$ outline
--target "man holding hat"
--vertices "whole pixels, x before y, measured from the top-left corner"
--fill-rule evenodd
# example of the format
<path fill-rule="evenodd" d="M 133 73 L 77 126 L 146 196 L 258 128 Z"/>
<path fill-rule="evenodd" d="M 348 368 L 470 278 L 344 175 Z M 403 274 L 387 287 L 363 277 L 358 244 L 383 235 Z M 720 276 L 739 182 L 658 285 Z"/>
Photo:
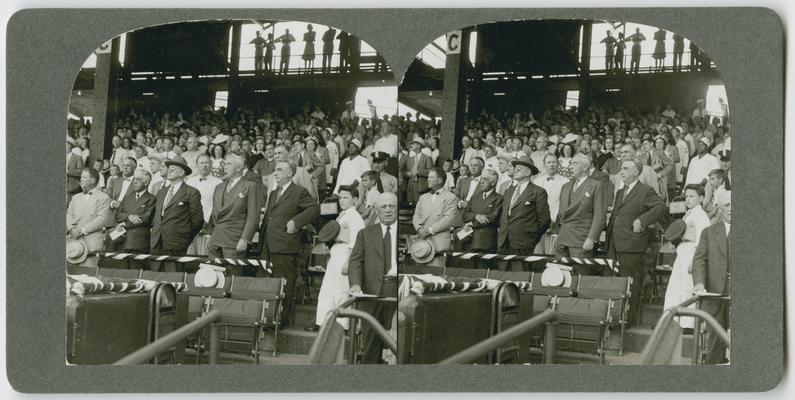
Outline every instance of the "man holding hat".
<path fill-rule="evenodd" d="M 224 182 L 216 186 L 214 191 L 212 211 L 208 225 L 208 229 L 212 232 L 208 245 L 208 255 L 213 258 L 238 258 L 245 257 L 246 251 L 258 227 L 259 218 L 260 196 L 261 192 L 257 185 L 262 185 L 261 180 L 257 182 L 247 180 L 242 176 L 244 169 L 244 161 L 241 156 L 231 155 L 227 157 L 226 176 Z M 235 267 L 230 270 L 239 275 L 242 269 Z"/>
<path fill-rule="evenodd" d="M 383 189 L 385 192 L 389 192 L 397 194 L 398 186 L 397 178 L 386 172 L 385 168 L 390 158 L 389 153 L 377 151 L 371 154 L 373 159 L 372 169 L 378 173 L 382 184 Z M 360 187 L 360 193 L 361 191 L 361 185 Z"/>
<path fill-rule="evenodd" d="M 348 157 L 343 160 L 340 165 L 333 193 L 338 194 L 340 185 L 357 185 L 358 181 L 362 174 L 370 169 L 370 164 L 368 160 L 360 154 L 362 147 L 361 139 L 353 138 L 348 146 Z"/>
<path fill-rule="evenodd" d="M 450 229 L 460 218 L 458 207 L 458 197 L 444 188 L 446 174 L 441 167 L 430 168 L 427 179 L 429 191 L 420 197 L 416 206 L 413 218 L 413 224 L 420 240 L 425 239 L 429 240 L 437 252 L 451 250 L 451 238 Z M 430 266 L 444 266 L 444 256 L 437 256 L 425 263 Z"/>
<path fill-rule="evenodd" d="M 698 141 L 696 145 L 697 153 L 691 160 L 689 164 L 685 181 L 685 185 L 692 184 L 705 184 L 711 171 L 722 168 L 720 162 L 716 157 L 709 153 L 710 142 L 709 138 L 702 136 Z"/>
<path fill-rule="evenodd" d="M 66 217 L 67 237 L 70 239 L 83 241 L 88 252 L 103 250 L 103 229 L 110 215 L 110 197 L 97 188 L 99 173 L 91 168 L 84 168 L 81 173 L 80 184 L 82 192 L 74 195 L 69 204 Z M 97 266 L 97 257 L 90 257 L 81 261 L 78 265 L 84 265 Z"/>
<path fill-rule="evenodd" d="M 423 139 L 419 137 L 414 137 L 410 143 L 410 149 L 411 151 L 406 159 L 406 167 L 405 167 L 407 183 L 406 187 L 407 191 L 407 201 L 411 204 L 418 202 L 420 196 L 428 187 L 428 180 L 429 170 L 434 167 L 432 158 L 421 151 L 425 144 Z"/>
<path fill-rule="evenodd" d="M 204 224 L 203 212 L 200 192 L 184 182 L 186 176 L 192 174 L 192 170 L 188 167 L 183 157 L 177 156 L 170 160 L 164 161 L 167 168 L 166 176 L 168 185 L 158 191 L 150 243 L 152 254 L 178 256 L 185 255 L 188 247 Z M 152 262 L 152 269 L 156 271 L 175 272 L 184 270 L 184 265 L 178 265 L 172 261 Z"/>
<path fill-rule="evenodd" d="M 511 162 L 514 169 L 513 179 L 517 182 L 515 186 L 510 187 L 504 194 L 502 212 L 498 234 L 498 250 L 500 254 L 527 255 L 532 254 L 536 246 L 550 225 L 550 212 L 546 193 L 544 189 L 530 182 L 532 176 L 538 173 L 538 170 L 528 156 L 523 155 Z M 501 270 L 527 270 L 522 262 L 500 261 L 497 266 Z"/>

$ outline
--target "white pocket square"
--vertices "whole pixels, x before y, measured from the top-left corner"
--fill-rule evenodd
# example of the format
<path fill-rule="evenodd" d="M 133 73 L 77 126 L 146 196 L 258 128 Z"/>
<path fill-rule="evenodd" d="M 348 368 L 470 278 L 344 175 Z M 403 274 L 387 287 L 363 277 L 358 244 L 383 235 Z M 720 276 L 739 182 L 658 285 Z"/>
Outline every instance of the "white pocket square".
<path fill-rule="evenodd" d="M 179 201 L 178 206 L 182 206 L 186 203 L 183 202 L 180 202 Z"/>
<path fill-rule="evenodd" d="M 586 198 L 589 198 L 590 197 L 590 193 L 586 192 L 585 195 Z"/>
<path fill-rule="evenodd" d="M 238 197 L 242 199 L 244 198 L 244 197 L 243 193 L 239 193 Z"/>
<path fill-rule="evenodd" d="M 523 204 L 527 206 L 531 205 L 531 202 L 530 201 L 527 201 Z"/>

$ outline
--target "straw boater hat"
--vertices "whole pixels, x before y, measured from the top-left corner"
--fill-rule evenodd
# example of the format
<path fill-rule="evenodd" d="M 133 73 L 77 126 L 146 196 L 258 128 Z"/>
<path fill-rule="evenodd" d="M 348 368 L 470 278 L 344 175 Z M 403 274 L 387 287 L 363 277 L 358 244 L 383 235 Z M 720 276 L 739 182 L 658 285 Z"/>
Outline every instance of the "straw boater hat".
<path fill-rule="evenodd" d="M 67 263 L 74 264 L 79 264 L 85 261 L 88 254 L 88 250 L 86 244 L 83 240 L 67 239 L 66 244 L 66 259 Z"/>
<path fill-rule="evenodd" d="M 572 143 L 577 141 L 578 137 L 577 135 L 572 133 L 567 133 L 562 140 L 562 143 Z"/>
<path fill-rule="evenodd" d="M 411 140 L 410 144 L 415 142 L 420 144 L 420 145 L 424 147 L 425 145 L 425 141 L 421 138 L 417 136 L 416 136 Z"/>
<path fill-rule="evenodd" d="M 426 264 L 430 262 L 435 258 L 435 254 L 436 250 L 433 242 L 427 239 L 418 239 L 413 242 L 410 247 L 410 253 L 413 260 L 418 264 Z"/>
<path fill-rule="evenodd" d="M 541 285 L 547 287 L 570 287 L 572 280 L 571 272 L 569 267 L 563 265 L 552 263 L 548 263 L 541 277 Z"/>
<path fill-rule="evenodd" d="M 223 288 L 225 285 L 225 278 L 222 267 L 201 263 L 203 264 L 199 264 L 199 268 L 194 277 L 194 286 L 198 288 Z"/>
<path fill-rule="evenodd" d="M 699 142 L 704 143 L 708 148 L 710 145 L 710 141 L 708 137 L 704 136 L 699 139 Z"/>
<path fill-rule="evenodd" d="M 362 147 L 362 141 L 357 138 L 355 138 L 350 141 L 350 144 L 352 144 L 356 146 L 361 149 Z"/>
<path fill-rule="evenodd" d="M 229 138 L 230 137 L 224 134 L 218 134 L 212 141 L 211 143 L 216 144 L 221 144 L 226 142 Z"/>

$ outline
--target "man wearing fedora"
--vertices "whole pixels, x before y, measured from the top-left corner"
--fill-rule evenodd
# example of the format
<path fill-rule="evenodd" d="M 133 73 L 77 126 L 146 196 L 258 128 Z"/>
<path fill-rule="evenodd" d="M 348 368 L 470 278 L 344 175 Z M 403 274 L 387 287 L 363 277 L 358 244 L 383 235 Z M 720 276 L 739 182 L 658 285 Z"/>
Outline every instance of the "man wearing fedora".
<path fill-rule="evenodd" d="M 595 246 L 606 223 L 606 206 L 607 202 L 603 197 L 608 194 L 604 189 L 603 184 L 589 176 L 591 163 L 589 158 L 581 154 L 576 154 L 571 163 L 573 171 L 572 180 L 564 184 L 560 192 L 560 201 L 557 216 L 560 226 L 559 234 L 555 248 L 556 257 L 592 258 Z M 593 270 L 584 265 L 577 265 L 579 272 L 587 274 L 599 273 L 599 270 Z"/>
<path fill-rule="evenodd" d="M 103 251 L 104 244 L 103 230 L 110 214 L 110 197 L 97 188 L 99 173 L 91 168 L 84 168 L 81 173 L 80 184 L 82 192 L 74 195 L 69 204 L 66 219 L 67 235 L 69 239 L 82 241 L 85 245 L 86 252 Z M 79 265 L 97 266 L 97 258 L 92 256 L 82 260 Z"/>
<path fill-rule="evenodd" d="M 348 146 L 347 158 L 342 161 L 340 165 L 333 193 L 338 195 L 339 187 L 343 185 L 356 185 L 362 174 L 370 169 L 370 164 L 366 157 L 362 156 L 360 153 L 363 147 L 361 139 L 353 138 Z"/>
<path fill-rule="evenodd" d="M 651 187 L 639 181 L 639 175 L 642 170 L 643 164 L 638 158 L 622 160 L 620 176 L 624 187 L 617 192 L 606 233 L 608 248 L 608 258 L 618 261 L 618 268 L 621 275 L 632 277 L 630 304 L 628 319 L 629 324 L 634 324 L 637 320 L 642 283 L 646 273 L 645 268 L 645 253 L 651 239 L 650 233 L 647 229 L 665 216 L 668 211 L 662 199 Z"/>
<path fill-rule="evenodd" d="M 297 169 L 297 165 L 284 161 L 278 161 L 275 166 L 274 177 L 276 188 L 269 195 L 266 213 L 259 231 L 261 257 L 272 263 L 273 277 L 286 279 L 283 319 L 285 325 L 291 311 L 298 259 L 301 248 L 301 237 L 298 231 L 316 219 L 320 213 L 320 206 L 305 188 L 292 181 Z M 258 270 L 258 275 L 262 275 L 262 270 Z"/>
<path fill-rule="evenodd" d="M 397 198 L 394 193 L 379 193 L 375 208 L 380 223 L 365 228 L 359 231 L 348 261 L 348 279 L 351 294 L 355 295 L 364 293 L 384 297 L 397 297 Z M 384 345 L 382 341 L 369 326 L 365 324 L 363 335 L 364 353 L 362 357 L 362 364 L 380 363 Z M 357 308 L 374 316 L 388 331 L 391 327 L 392 317 L 395 312 L 396 304 L 362 301 L 357 304 Z"/>
<path fill-rule="evenodd" d="M 450 230 L 460 219 L 457 197 L 445 188 L 446 174 L 442 168 L 434 167 L 429 170 L 427 179 L 429 191 L 420 197 L 415 208 L 413 219 L 413 224 L 417 233 L 418 242 L 429 241 L 435 252 L 443 252 L 451 249 L 451 237 Z M 445 267 L 443 254 L 427 260 L 422 259 L 420 263 L 430 266 Z M 412 255 L 414 255 L 414 250 L 416 246 L 412 245 Z M 415 256 L 415 261 L 419 260 Z"/>
<path fill-rule="evenodd" d="M 410 153 L 406 158 L 405 175 L 407 182 L 406 188 L 407 192 L 407 203 L 412 204 L 417 203 L 422 193 L 426 191 L 429 185 L 428 180 L 429 172 L 434 165 L 431 157 L 423 153 L 422 149 L 425 145 L 424 140 L 418 137 L 414 137 L 410 143 Z"/>
<path fill-rule="evenodd" d="M 133 179 L 130 189 L 121 201 L 115 213 L 116 230 L 122 227 L 126 231 L 121 242 L 116 248 L 126 253 L 149 253 L 150 247 L 150 231 L 155 209 L 156 197 L 149 193 L 147 189 L 152 176 L 147 170 L 136 170 Z M 145 264 L 142 260 L 123 260 L 121 265 L 129 269 L 135 268 L 140 270 Z"/>
<path fill-rule="evenodd" d="M 731 296 L 731 192 L 722 192 L 718 199 L 722 220 L 702 230 L 693 259 L 692 270 L 694 293 L 703 294 L 707 292 Z M 707 300 L 702 301 L 701 308 L 711 314 L 725 328 L 730 328 L 730 303 L 724 300 Z M 707 362 L 712 364 L 725 362 L 725 345 L 714 335 L 709 335 L 706 344 L 708 351 Z"/>
<path fill-rule="evenodd" d="M 498 250 L 500 254 L 525 255 L 532 254 L 536 246 L 550 225 L 550 212 L 546 193 L 544 189 L 531 182 L 531 177 L 539 172 L 528 156 L 523 155 L 511 162 L 514 168 L 513 178 L 517 184 L 506 190 L 503 199 L 503 205 L 498 234 Z M 527 270 L 526 264 L 522 262 L 510 261 L 501 261 L 496 264 L 500 270 Z"/>
<path fill-rule="evenodd" d="M 494 253 L 497 249 L 497 232 L 504 199 L 495 189 L 498 179 L 497 171 L 490 169 L 485 169 L 482 174 L 478 191 L 473 195 L 462 211 L 462 218 L 465 229 L 472 229 L 470 240 L 464 240 L 462 248 L 468 248 L 475 252 L 488 253 Z M 471 268 L 477 268 L 478 262 L 474 260 L 469 262 Z M 492 261 L 487 261 L 483 264 L 490 268 Z"/>
<path fill-rule="evenodd" d="M 212 258 L 245 258 L 246 252 L 255 232 L 257 231 L 259 219 L 260 191 L 256 184 L 262 185 L 261 181 L 252 181 L 244 179 L 243 175 L 244 167 L 244 161 L 241 156 L 231 155 L 227 157 L 226 176 L 223 183 L 216 186 L 213 194 L 212 209 L 208 225 L 211 235 L 208 245 L 208 255 Z M 235 266 L 230 269 L 234 275 L 238 275 L 242 272 L 239 267 Z"/>
<path fill-rule="evenodd" d="M 382 184 L 383 189 L 385 192 L 389 192 L 397 194 L 398 190 L 398 183 L 396 177 L 386 172 L 385 168 L 390 158 L 389 153 L 377 151 L 372 153 L 372 157 L 373 161 L 372 165 L 372 169 L 378 173 Z M 359 192 L 363 193 L 360 185 Z"/>
<path fill-rule="evenodd" d="M 186 254 L 188 247 L 204 224 L 203 212 L 200 192 L 186 183 L 184 178 L 193 172 L 182 157 L 177 156 L 164 162 L 167 167 L 167 184 L 157 194 L 155 213 L 151 235 L 150 244 L 152 254 L 160 255 L 181 256 Z M 176 272 L 184 270 L 184 265 L 171 261 L 152 262 L 151 266 L 154 271 Z"/>

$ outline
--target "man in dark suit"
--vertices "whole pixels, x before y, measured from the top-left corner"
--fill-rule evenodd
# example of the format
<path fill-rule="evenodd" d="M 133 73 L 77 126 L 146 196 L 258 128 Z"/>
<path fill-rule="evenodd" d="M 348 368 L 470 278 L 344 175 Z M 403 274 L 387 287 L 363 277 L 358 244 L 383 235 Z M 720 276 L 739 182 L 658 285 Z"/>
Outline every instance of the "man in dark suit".
<path fill-rule="evenodd" d="M 119 208 L 121 202 L 132 189 L 133 176 L 137 165 L 136 159 L 131 158 L 126 158 L 121 161 L 121 175 L 120 179 L 111 180 L 106 188 L 106 193 L 110 196 L 111 200 L 110 206 L 112 211 L 109 221 L 107 223 L 107 227 L 112 227 L 114 224 L 113 211 Z"/>
<path fill-rule="evenodd" d="M 612 213 L 607 228 L 608 258 L 618 261 L 620 275 L 632 277 L 630 305 L 628 320 L 629 324 L 634 324 L 637 320 L 642 282 L 645 276 L 645 252 L 651 239 L 650 232 L 646 229 L 665 216 L 667 210 L 662 200 L 652 188 L 640 182 L 638 177 L 643 167 L 642 162 L 636 158 L 622 160 L 620 176 L 624 184 L 623 188 L 617 192 L 615 199 Z"/>
<path fill-rule="evenodd" d="M 470 161 L 469 168 L 470 176 L 462 178 L 458 183 L 452 192 L 459 198 L 458 207 L 460 209 L 465 208 L 468 202 L 474 193 L 479 187 L 481 179 L 481 175 L 485 164 L 483 159 L 479 157 L 473 157 Z"/>
<path fill-rule="evenodd" d="M 198 232 L 202 229 L 204 222 L 200 191 L 184 183 L 184 177 L 193 173 L 182 157 L 176 156 L 171 160 L 166 160 L 168 186 L 164 186 L 158 193 L 155 210 L 155 214 L 150 243 L 152 254 L 178 256 L 185 255 L 188 247 Z M 152 270 L 169 272 L 184 271 L 184 265 L 171 261 L 165 262 L 152 262 Z"/>
<path fill-rule="evenodd" d="M 242 158 L 236 155 L 227 156 L 227 174 L 224 182 L 216 186 L 213 197 L 213 208 L 207 228 L 212 232 L 208 245 L 208 255 L 212 258 L 245 258 L 247 248 L 257 229 L 259 218 L 259 208 L 261 191 L 256 185 L 262 185 L 261 180 L 255 181 L 246 180 L 243 176 L 244 162 Z M 231 269 L 234 275 L 240 275 L 241 268 L 233 265 Z"/>
<path fill-rule="evenodd" d="M 530 182 L 531 176 L 537 174 L 538 170 L 528 156 L 523 155 L 511 162 L 514 168 L 513 178 L 517 183 L 504 192 L 502 212 L 498 234 L 498 250 L 500 254 L 528 255 L 532 254 L 536 246 L 550 225 L 550 214 L 546 190 Z M 497 263 L 500 270 L 527 270 L 526 264 L 520 261 L 501 261 Z"/>
<path fill-rule="evenodd" d="M 703 230 L 693 258 L 692 273 L 695 294 L 699 294 L 707 292 L 721 294 L 725 296 L 731 296 L 731 274 L 730 270 L 731 250 L 731 192 L 722 192 L 717 199 L 723 220 Z M 702 301 L 701 308 L 714 316 L 723 327 L 728 329 L 730 325 L 729 311 L 730 303 L 724 300 L 713 300 L 707 299 Z M 709 335 L 706 344 L 708 350 L 707 363 L 725 363 L 725 345 L 714 335 Z"/>
<path fill-rule="evenodd" d="M 315 220 L 320 214 L 319 205 L 306 189 L 292 181 L 297 169 L 297 165 L 284 161 L 278 161 L 275 167 L 274 176 L 277 187 L 270 193 L 266 213 L 260 231 L 261 257 L 269 261 L 272 265 L 274 277 L 286 279 L 284 310 L 282 316 L 284 325 L 291 311 L 299 255 L 301 248 L 300 229 Z M 258 276 L 263 273 L 258 269 Z"/>
<path fill-rule="evenodd" d="M 364 293 L 384 297 L 397 297 L 397 197 L 392 193 L 387 192 L 379 194 L 375 207 L 379 223 L 360 230 L 348 261 L 348 280 L 350 287 L 349 292 L 353 295 Z M 382 359 L 383 342 L 367 324 L 363 332 L 364 352 L 362 359 L 363 364 L 379 363 Z M 391 321 L 396 309 L 396 304 L 376 303 L 364 301 L 357 303 L 357 308 L 373 315 L 381 324 L 387 330 L 391 329 Z"/>
<path fill-rule="evenodd" d="M 156 197 L 148 192 L 148 186 L 152 176 L 147 170 L 136 170 L 133 179 L 132 186 L 121 202 L 115 213 L 115 220 L 118 227 L 123 226 L 126 231 L 123 241 L 116 248 L 126 253 L 149 253 L 150 247 L 150 231 L 155 211 Z M 146 265 L 145 261 L 127 259 L 123 266 L 129 269 L 143 269 Z"/>
<path fill-rule="evenodd" d="M 606 219 L 605 192 L 602 183 L 589 176 L 590 160 L 584 154 L 576 154 L 571 161 L 573 172 L 572 180 L 563 185 L 560 195 L 560 204 L 558 214 L 560 229 L 555 251 L 557 257 L 592 258 L 594 246 L 605 226 Z M 577 266 L 578 272 L 590 275 L 602 271 L 589 268 L 589 266 Z"/>
<path fill-rule="evenodd" d="M 470 249 L 475 252 L 494 253 L 497 249 L 497 230 L 503 205 L 503 197 L 494 191 L 498 180 L 498 174 L 493 170 L 488 169 L 483 171 L 480 181 L 480 188 L 474 194 L 463 210 L 462 217 L 465 229 L 472 229 L 473 231 L 469 240 L 463 239 L 461 248 Z M 472 259 L 468 264 L 472 268 L 477 268 L 478 262 Z M 484 266 L 490 269 L 493 265 L 493 261 L 489 260 L 484 262 Z"/>

